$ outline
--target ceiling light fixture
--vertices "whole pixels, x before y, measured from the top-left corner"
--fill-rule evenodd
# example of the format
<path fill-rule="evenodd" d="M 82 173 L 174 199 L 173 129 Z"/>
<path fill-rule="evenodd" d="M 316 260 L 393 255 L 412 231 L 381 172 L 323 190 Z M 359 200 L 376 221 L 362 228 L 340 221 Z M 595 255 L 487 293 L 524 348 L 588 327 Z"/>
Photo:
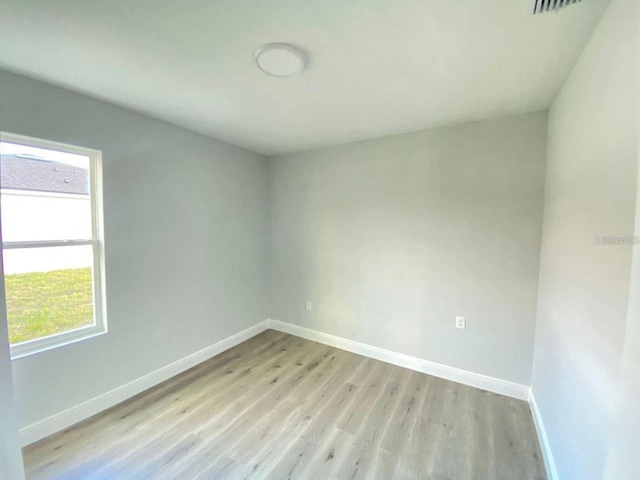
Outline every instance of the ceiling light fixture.
<path fill-rule="evenodd" d="M 305 55 L 301 50 L 291 45 L 282 43 L 270 43 L 262 46 L 257 49 L 254 56 L 257 66 L 266 74 L 277 77 L 288 77 L 296 75 L 304 69 L 305 65 Z"/>

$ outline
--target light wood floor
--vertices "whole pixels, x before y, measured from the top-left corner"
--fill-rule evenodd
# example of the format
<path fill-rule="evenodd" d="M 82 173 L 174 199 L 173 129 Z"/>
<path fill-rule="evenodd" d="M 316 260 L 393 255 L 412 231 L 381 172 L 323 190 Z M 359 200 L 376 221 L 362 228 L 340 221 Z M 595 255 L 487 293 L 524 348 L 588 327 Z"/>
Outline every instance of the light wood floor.
<path fill-rule="evenodd" d="M 24 448 L 28 479 L 188 479 L 323 479 L 535 480 L 547 478 L 527 403 L 422 374 L 278 332 L 269 330 L 158 386 L 58 434 Z"/>

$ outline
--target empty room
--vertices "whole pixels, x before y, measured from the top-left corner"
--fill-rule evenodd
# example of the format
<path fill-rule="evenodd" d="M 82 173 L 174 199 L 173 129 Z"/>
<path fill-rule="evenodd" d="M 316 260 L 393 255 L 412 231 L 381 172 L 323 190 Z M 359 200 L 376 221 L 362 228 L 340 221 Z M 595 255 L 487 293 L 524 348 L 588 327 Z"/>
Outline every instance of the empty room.
<path fill-rule="evenodd" d="M 355 480 L 640 480 L 640 0 L 0 0 L 0 480 Z"/>

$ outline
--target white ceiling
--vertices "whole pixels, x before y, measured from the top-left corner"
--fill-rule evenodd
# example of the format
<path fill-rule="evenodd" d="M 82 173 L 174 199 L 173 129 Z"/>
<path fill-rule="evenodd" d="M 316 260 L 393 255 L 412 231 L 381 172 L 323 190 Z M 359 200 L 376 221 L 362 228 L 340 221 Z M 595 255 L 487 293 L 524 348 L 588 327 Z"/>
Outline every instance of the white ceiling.
<path fill-rule="evenodd" d="M 549 106 L 562 85 L 609 0 L 586 0 L 557 12 L 532 16 L 533 0 L 47 0 L 0 0 L 0 67 L 73 89 L 268 155 L 294 151 L 505 114 L 539 110 Z M 305 49 L 309 57 L 309 67 L 297 77 L 282 79 L 267 76 L 254 65 L 253 54 L 257 47 L 267 42 L 289 42 Z"/>

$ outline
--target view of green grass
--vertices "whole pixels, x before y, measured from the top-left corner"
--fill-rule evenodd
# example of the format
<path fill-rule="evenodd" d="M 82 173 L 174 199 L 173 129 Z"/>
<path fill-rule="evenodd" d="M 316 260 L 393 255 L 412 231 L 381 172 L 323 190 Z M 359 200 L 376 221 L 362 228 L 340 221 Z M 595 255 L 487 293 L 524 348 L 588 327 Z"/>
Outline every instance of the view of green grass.
<path fill-rule="evenodd" d="M 13 344 L 93 324 L 92 280 L 91 267 L 86 268 L 6 275 L 5 280 L 10 343 Z"/>

